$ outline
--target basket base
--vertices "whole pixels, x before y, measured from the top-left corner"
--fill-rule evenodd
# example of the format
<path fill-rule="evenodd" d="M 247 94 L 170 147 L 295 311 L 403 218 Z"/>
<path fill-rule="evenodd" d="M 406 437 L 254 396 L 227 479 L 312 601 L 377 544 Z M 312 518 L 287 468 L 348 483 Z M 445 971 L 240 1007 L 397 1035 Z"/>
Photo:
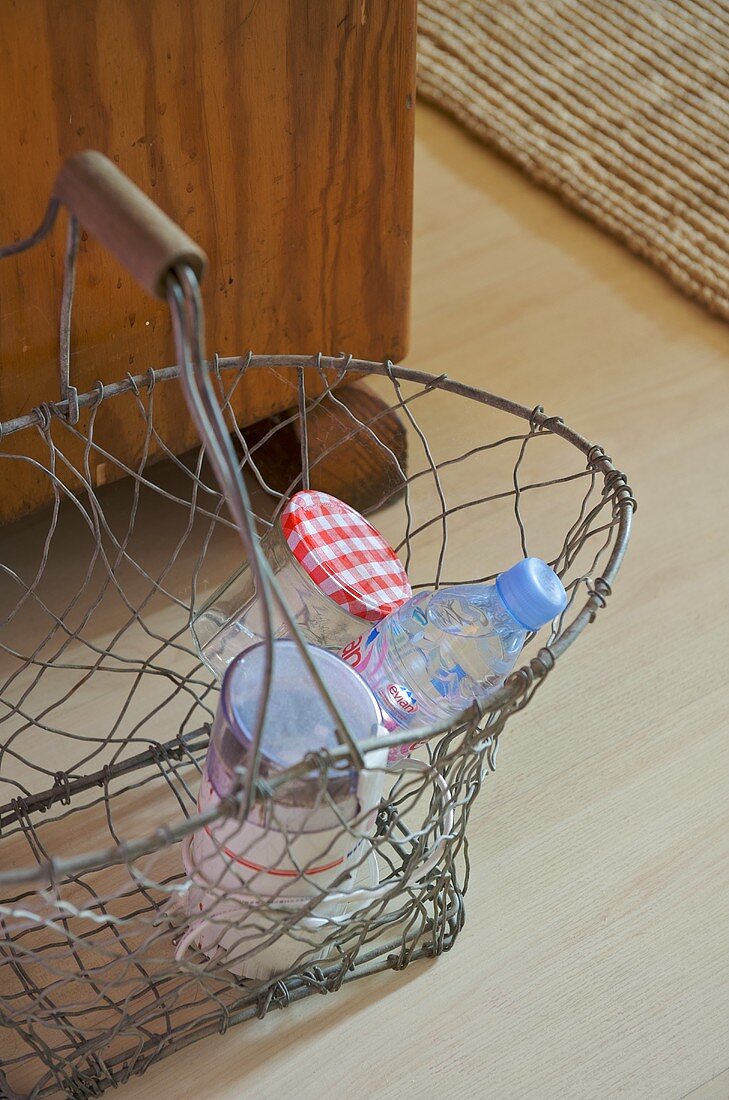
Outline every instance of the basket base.
<path fill-rule="evenodd" d="M 310 962 L 284 980 L 254 975 L 244 978 L 222 958 L 212 960 L 194 949 L 181 963 L 174 958 L 181 927 L 171 918 L 174 901 L 186 887 L 181 848 L 177 843 L 142 861 L 116 864 L 59 882 L 45 892 L 26 890 L 0 900 L 28 916 L 0 922 L 0 1002 L 2 1006 L 3 1094 L 9 1097 L 67 1095 L 87 1098 L 143 1072 L 154 1062 L 188 1044 L 316 993 L 335 992 L 346 982 L 387 969 L 401 970 L 415 960 L 434 957 L 451 948 L 464 921 L 463 898 L 451 868 L 417 887 L 417 917 L 409 908 L 407 926 L 393 922 L 363 933 L 360 939 L 333 946 L 328 957 Z M 151 805 L 159 818 L 172 817 L 182 799 L 194 811 L 193 795 L 206 745 L 200 732 L 139 754 L 107 770 L 103 778 L 92 775 L 14 804 L 3 812 L 2 858 L 20 867 L 44 853 L 64 853 L 72 836 L 109 838 L 110 823 L 130 836 Z"/>

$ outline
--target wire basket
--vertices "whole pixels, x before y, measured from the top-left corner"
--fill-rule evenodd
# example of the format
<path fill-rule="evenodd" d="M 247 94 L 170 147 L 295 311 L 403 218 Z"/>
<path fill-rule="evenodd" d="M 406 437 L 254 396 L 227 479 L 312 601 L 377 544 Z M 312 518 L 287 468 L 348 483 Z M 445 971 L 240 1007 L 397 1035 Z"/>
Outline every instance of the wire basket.
<path fill-rule="evenodd" d="M 204 361 L 199 282 L 203 254 L 96 153 L 66 164 L 42 229 L 4 254 L 35 244 L 49 231 L 61 201 L 71 209 L 61 320 L 61 399 L 2 425 L 4 467 L 28 462 L 52 484 L 53 505 L 5 533 L 2 572 L 0 759 L 0 1090 L 5 1096 L 96 1095 L 190 1042 L 373 971 L 394 969 L 450 949 L 463 925 L 469 873 L 467 826 L 471 808 L 493 766 L 505 721 L 528 703 L 558 659 L 606 603 L 629 538 L 634 499 L 625 478 L 606 455 L 556 418 L 440 376 L 344 356 L 245 356 Z M 344 907 L 342 877 L 315 891 L 307 874 L 274 895 L 248 876 L 233 907 L 229 880 L 202 893 L 182 861 L 192 836 L 219 821 L 241 821 L 256 805 L 266 820 L 275 820 L 278 787 L 298 776 L 318 774 L 324 801 L 332 773 L 361 768 L 368 749 L 410 741 L 413 734 L 357 745 L 341 729 L 338 749 L 309 757 L 269 783 L 257 773 L 257 758 L 234 795 L 201 814 L 196 799 L 218 690 L 192 644 L 190 617 L 245 552 L 274 604 L 276 585 L 258 548 L 257 534 L 273 522 L 286 496 L 269 487 L 257 460 L 262 442 L 249 446 L 231 411 L 231 397 L 246 374 L 273 371 L 290 379 L 292 413 L 272 427 L 267 444 L 298 417 L 303 461 L 289 493 L 310 483 L 306 417 L 344 379 L 366 375 L 408 423 L 412 473 L 378 508 L 376 523 L 402 555 L 414 587 L 490 579 L 523 553 L 536 552 L 554 564 L 571 598 L 563 617 L 526 646 L 523 664 L 480 711 L 475 705 L 451 725 L 417 733 L 423 744 L 406 766 L 388 765 L 376 821 L 343 820 L 340 827 L 365 845 Z M 78 395 L 69 382 L 70 321 L 79 220 L 119 256 L 151 291 L 169 299 L 179 362 Z M 174 455 L 154 413 L 182 388 L 206 446 L 181 457 Z M 144 445 L 133 465 L 96 439 L 110 416 L 134 418 L 143 426 Z M 285 963 L 273 975 L 250 977 L 250 962 L 286 941 Z M 428 441 L 429 429 L 447 412 L 463 429 L 437 451 Z M 376 439 L 375 424 L 350 415 L 352 436 Z M 215 948 L 200 949 L 200 920 L 216 930 Z M 468 575 L 474 544 L 483 547 L 480 577 Z M 128 476 L 107 486 L 109 467 Z"/>

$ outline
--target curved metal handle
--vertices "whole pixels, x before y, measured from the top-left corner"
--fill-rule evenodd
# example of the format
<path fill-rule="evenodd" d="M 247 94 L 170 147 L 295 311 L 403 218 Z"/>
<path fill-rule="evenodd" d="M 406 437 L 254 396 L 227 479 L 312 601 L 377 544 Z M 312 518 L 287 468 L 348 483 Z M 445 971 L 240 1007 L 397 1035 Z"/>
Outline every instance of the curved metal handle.
<path fill-rule="evenodd" d="M 314 686 L 319 690 L 334 720 L 337 733 L 360 769 L 365 765 L 361 751 L 307 651 L 305 641 L 258 546 L 249 496 L 204 356 L 204 318 L 199 283 L 208 261 L 203 251 L 103 154 L 88 150 L 69 159 L 58 174 L 48 211 L 40 229 L 30 238 L 0 251 L 0 256 L 14 254 L 36 243 L 51 230 L 60 202 L 71 211 L 66 255 L 60 325 L 59 372 L 61 396 L 67 419 L 73 425 L 79 418 L 78 395 L 70 380 L 71 315 L 80 222 L 132 273 L 151 294 L 166 299 L 171 310 L 183 390 L 249 560 L 266 621 L 266 654 L 259 715 L 253 733 L 253 760 L 246 779 L 245 810 L 251 806 L 257 775 L 261 734 L 270 687 L 272 664 L 272 626 L 274 601 L 278 605 L 292 637 L 297 643 Z"/>
<path fill-rule="evenodd" d="M 54 197 L 65 205 L 84 227 L 106 247 L 152 295 L 166 299 L 168 276 L 175 267 L 184 266 L 191 268 L 197 279 L 201 279 L 207 265 L 207 258 L 202 249 L 107 157 L 96 151 L 84 151 L 67 160 L 57 176 L 54 188 Z"/>

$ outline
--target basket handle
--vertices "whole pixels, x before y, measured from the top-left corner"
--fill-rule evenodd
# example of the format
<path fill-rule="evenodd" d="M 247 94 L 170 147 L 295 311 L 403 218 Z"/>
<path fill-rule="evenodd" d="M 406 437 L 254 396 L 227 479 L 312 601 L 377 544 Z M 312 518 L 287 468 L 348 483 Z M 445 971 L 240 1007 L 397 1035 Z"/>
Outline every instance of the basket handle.
<path fill-rule="evenodd" d="M 78 228 L 80 222 L 120 261 L 151 294 L 169 301 L 185 396 L 242 541 L 266 612 L 269 627 L 264 682 L 268 683 L 272 661 L 270 626 L 275 600 L 303 656 L 309 675 L 324 699 L 343 741 L 360 767 L 365 765 L 359 748 L 341 712 L 324 685 L 272 575 L 267 575 L 264 560 L 257 542 L 252 509 L 238 461 L 204 358 L 203 309 L 198 286 L 208 260 L 204 252 L 103 154 L 87 150 L 67 160 L 56 179 L 53 201 L 67 206 L 71 213 L 62 305 L 59 371 L 61 391 L 72 424 L 78 419 L 78 396 L 70 381 L 70 322 Z M 249 769 L 246 785 L 246 812 L 253 799 L 265 706 L 261 707 L 252 751 L 255 765 Z"/>
<path fill-rule="evenodd" d="M 85 228 L 105 246 L 134 276 L 141 285 L 154 296 L 167 299 L 167 276 L 175 266 L 186 265 L 201 279 L 207 264 L 207 257 L 201 248 L 108 158 L 97 151 L 90 150 L 79 153 L 67 160 L 57 176 L 54 188 L 54 197 L 65 205 Z"/>

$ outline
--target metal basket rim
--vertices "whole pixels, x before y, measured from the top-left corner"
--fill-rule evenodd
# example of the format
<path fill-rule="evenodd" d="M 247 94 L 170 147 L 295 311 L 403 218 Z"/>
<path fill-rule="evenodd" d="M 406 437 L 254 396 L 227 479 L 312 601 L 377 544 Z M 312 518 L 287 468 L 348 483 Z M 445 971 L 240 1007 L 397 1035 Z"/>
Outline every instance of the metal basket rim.
<path fill-rule="evenodd" d="M 617 535 L 601 577 L 595 579 L 584 605 L 549 648 L 544 647 L 529 663 L 515 670 L 481 710 L 482 716 L 514 703 L 529 684 L 545 675 L 605 605 L 627 548 L 636 502 L 625 475 L 616 468 L 601 446 L 588 441 L 557 416 L 548 416 L 541 406 L 529 407 L 479 388 L 450 379 L 446 374 L 434 375 L 416 369 L 344 355 L 253 354 L 250 350 L 243 356 L 217 357 L 207 363 L 207 370 L 294 368 L 301 370 L 310 368 L 388 377 L 451 393 L 525 419 L 534 431 L 550 431 L 585 454 L 588 468 L 601 475 L 614 491 L 614 507 L 618 514 Z M 138 840 L 84 853 L 62 860 L 56 858 L 0 873 L 0 886 L 56 882 L 63 878 L 125 862 L 153 853 L 178 841 L 231 810 L 222 803 L 212 811 L 192 815 L 173 826 L 162 826 Z M 135 375 L 128 373 L 120 382 L 101 384 L 77 398 L 79 409 L 91 408 L 106 399 L 180 377 L 182 367 L 174 365 Z M 52 417 L 64 420 L 69 416 L 69 400 L 44 404 L 26 415 L 0 424 L 0 438 L 29 429 L 47 427 Z M 419 739 L 429 739 L 464 724 L 473 715 L 470 707 L 455 719 L 417 732 Z M 295 774 L 297 768 L 311 767 L 303 762 L 280 774 L 282 783 Z M 341 746 L 329 755 L 346 755 L 346 748 Z M 381 744 L 389 744 L 392 738 L 383 738 Z"/>

